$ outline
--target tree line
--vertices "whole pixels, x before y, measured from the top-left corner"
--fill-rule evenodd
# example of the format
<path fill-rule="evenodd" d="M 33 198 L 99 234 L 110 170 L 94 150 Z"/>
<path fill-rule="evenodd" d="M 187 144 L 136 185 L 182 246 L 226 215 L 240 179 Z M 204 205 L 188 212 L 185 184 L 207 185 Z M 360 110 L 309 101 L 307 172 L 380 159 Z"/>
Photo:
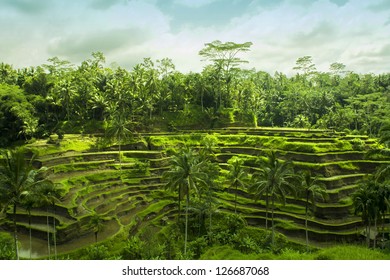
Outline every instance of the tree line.
<path fill-rule="evenodd" d="M 154 61 L 150 58 L 146 58 L 130 70 L 115 66 L 107 67 L 103 53 L 97 52 L 77 66 L 56 57 L 48 59 L 47 63 L 36 67 L 17 69 L 6 63 L 0 63 L 0 146 L 5 146 L 15 141 L 48 136 L 54 132 L 61 136 L 65 133 L 93 133 L 102 132 L 113 126 L 123 126 L 136 131 L 149 130 L 157 127 L 161 129 L 174 129 L 184 124 L 179 121 L 184 116 L 190 116 L 185 121 L 192 122 L 195 128 L 211 128 L 227 120 L 251 126 L 278 126 L 327 128 L 372 135 L 378 135 L 383 127 L 389 127 L 390 111 L 390 74 L 359 74 L 347 70 L 344 64 L 336 62 L 331 64 L 328 72 L 318 72 L 311 56 L 305 56 L 297 59 L 294 68 L 296 74 L 290 77 L 280 72 L 272 74 L 262 71 L 243 69 L 242 65 L 248 61 L 240 58 L 241 54 L 250 51 L 251 42 L 239 43 L 215 41 L 207 44 L 199 53 L 200 57 L 208 63 L 200 73 L 182 73 L 176 70 L 173 61 L 168 58 Z"/>

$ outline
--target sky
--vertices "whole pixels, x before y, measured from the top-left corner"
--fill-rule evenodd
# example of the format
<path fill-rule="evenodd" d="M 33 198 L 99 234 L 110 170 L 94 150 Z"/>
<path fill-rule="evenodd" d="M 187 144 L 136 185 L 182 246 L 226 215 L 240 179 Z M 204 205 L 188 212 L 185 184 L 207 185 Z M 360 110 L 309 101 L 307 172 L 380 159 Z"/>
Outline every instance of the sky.
<path fill-rule="evenodd" d="M 292 75 L 297 58 L 310 55 L 319 71 L 328 71 L 330 63 L 337 62 L 346 64 L 346 70 L 362 73 L 390 73 L 390 0 L 228 0 L 65 0 L 0 0 L 0 62 L 7 63 L 19 68 L 45 64 L 49 58 L 58 57 L 78 65 L 82 61 L 91 58 L 92 52 L 100 51 L 104 53 L 108 66 L 113 63 L 130 70 L 148 56 L 153 59 L 171 58 L 177 70 L 186 73 L 191 71 L 200 72 L 207 63 L 198 54 L 205 44 L 216 40 L 239 43 L 252 42 L 251 51 L 240 56 L 248 61 L 242 68 L 254 68 L 259 71 L 266 71 L 272 74 L 277 71 Z"/>

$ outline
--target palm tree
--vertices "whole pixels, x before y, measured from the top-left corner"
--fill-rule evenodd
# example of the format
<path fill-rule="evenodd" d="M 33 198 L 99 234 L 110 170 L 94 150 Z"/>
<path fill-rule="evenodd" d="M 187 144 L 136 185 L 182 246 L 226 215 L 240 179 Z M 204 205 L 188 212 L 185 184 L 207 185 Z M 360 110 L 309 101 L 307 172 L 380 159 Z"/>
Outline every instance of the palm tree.
<path fill-rule="evenodd" d="M 186 196 L 185 234 L 184 255 L 186 256 L 187 249 L 188 229 L 188 212 L 190 201 L 190 195 L 192 190 L 198 191 L 198 187 L 206 185 L 207 175 L 204 171 L 205 162 L 200 160 L 198 155 L 196 155 L 192 150 L 188 149 L 184 149 L 177 154 L 172 157 L 171 162 L 171 169 L 165 172 L 163 176 L 168 182 L 165 187 L 171 190 L 178 190 L 178 198 L 179 202 L 182 197 Z M 180 203 L 179 205 L 179 213 L 180 211 Z"/>
<path fill-rule="evenodd" d="M 227 179 L 229 179 L 231 187 L 235 189 L 235 205 L 234 203 L 235 214 L 237 214 L 237 208 L 236 210 L 237 202 L 237 197 L 238 187 L 244 188 L 246 186 L 247 174 L 247 173 L 243 165 L 243 161 L 237 158 L 238 157 L 233 157 L 229 165 L 229 172 L 227 175 Z"/>
<path fill-rule="evenodd" d="M 32 256 L 32 237 L 31 218 L 31 211 L 34 206 L 35 206 L 37 201 L 36 196 L 33 190 L 31 191 L 25 191 L 23 195 L 22 196 L 22 207 L 25 208 L 28 213 L 29 234 L 29 257 L 31 260 Z"/>
<path fill-rule="evenodd" d="M 375 201 L 376 199 L 373 191 L 368 183 L 362 183 L 358 188 L 352 195 L 352 198 L 355 211 L 355 215 L 360 214 L 363 222 L 366 228 L 365 232 L 366 236 L 367 247 L 371 246 L 370 245 L 371 224 L 373 217 L 373 213 L 375 210 Z"/>
<path fill-rule="evenodd" d="M 121 145 L 122 141 L 128 139 L 132 136 L 132 132 L 129 128 L 131 122 L 127 120 L 124 113 L 119 111 L 117 111 L 114 115 L 107 130 L 107 137 L 111 139 L 115 139 L 118 143 L 118 150 L 120 167 L 120 171 L 122 170 L 121 151 Z"/>
<path fill-rule="evenodd" d="M 390 164 L 386 164 L 388 165 L 384 165 L 377 169 L 373 175 L 374 175 L 373 178 L 377 183 L 383 183 L 390 180 Z"/>
<path fill-rule="evenodd" d="M 219 152 L 220 150 L 218 146 L 218 139 L 217 137 L 213 135 L 208 134 L 201 140 L 200 145 L 201 147 L 199 151 L 200 156 L 206 160 L 212 160 L 215 158 L 215 154 Z"/>
<path fill-rule="evenodd" d="M 98 233 L 102 230 L 104 226 L 103 221 L 104 223 L 104 220 L 102 216 L 96 213 L 94 213 L 91 217 L 90 222 L 89 220 L 89 225 L 92 226 L 95 236 L 95 243 L 97 243 L 98 239 Z"/>
<path fill-rule="evenodd" d="M 389 212 L 390 208 L 390 185 L 385 183 L 381 184 L 376 184 L 377 188 L 375 191 L 377 198 L 378 207 L 379 215 L 381 215 L 382 225 L 382 240 L 385 240 L 385 233 L 384 226 L 386 218 L 386 214 Z M 382 243 L 382 248 L 383 250 L 384 243 Z"/>
<path fill-rule="evenodd" d="M 380 141 L 386 145 L 388 147 L 390 147 L 390 122 L 384 122 L 381 127 L 379 131 L 379 133 Z"/>
<path fill-rule="evenodd" d="M 266 228 L 268 229 L 269 198 L 271 198 L 271 205 L 272 213 L 271 211 L 272 233 L 272 244 L 274 244 L 274 217 L 275 201 L 280 200 L 283 204 L 285 203 L 286 195 L 294 192 L 294 182 L 296 178 L 292 166 L 290 162 L 282 162 L 276 158 L 275 152 L 270 152 L 267 156 L 267 160 L 263 162 L 263 165 L 258 172 L 253 175 L 253 181 L 254 181 L 250 187 L 250 191 L 254 193 L 256 201 L 261 196 L 265 196 L 266 202 Z"/>
<path fill-rule="evenodd" d="M 55 260 L 57 257 L 56 230 L 56 226 L 55 207 L 62 195 L 62 190 L 57 187 L 51 182 L 49 181 L 45 184 L 43 184 L 38 187 L 37 192 L 39 204 L 46 207 L 47 217 L 47 230 L 48 252 L 49 260 L 51 255 L 50 242 L 50 237 L 49 214 L 49 208 L 52 207 L 54 214 L 52 218 L 53 220 L 53 234 L 52 232 L 54 247 Z"/>
<path fill-rule="evenodd" d="M 46 182 L 47 179 L 38 175 L 46 169 L 42 168 L 38 170 L 34 170 L 31 163 L 33 158 L 29 161 L 25 160 L 25 155 L 23 149 L 16 149 L 14 150 L 5 150 L 2 154 L 2 160 L 0 160 L 0 189 L 1 197 L 4 203 L 4 210 L 6 210 L 10 204 L 12 205 L 13 211 L 14 242 L 16 255 L 16 259 L 19 259 L 18 243 L 17 236 L 16 214 L 17 206 L 21 204 L 23 195 L 30 190 Z"/>
<path fill-rule="evenodd" d="M 319 182 L 318 178 L 316 177 L 313 178 L 310 171 L 300 173 L 301 186 L 300 191 L 304 196 L 305 200 L 305 225 L 306 241 L 306 245 L 307 251 L 309 247 L 308 228 L 308 219 L 309 199 L 313 210 L 315 207 L 316 201 L 320 200 L 324 200 L 327 195 L 325 186 Z"/>

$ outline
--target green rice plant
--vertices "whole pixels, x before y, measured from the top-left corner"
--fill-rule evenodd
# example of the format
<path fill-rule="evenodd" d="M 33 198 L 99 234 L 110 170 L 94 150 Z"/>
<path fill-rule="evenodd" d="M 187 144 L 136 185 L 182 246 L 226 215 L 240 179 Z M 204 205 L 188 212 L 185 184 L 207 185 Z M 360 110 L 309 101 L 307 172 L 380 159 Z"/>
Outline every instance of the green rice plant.
<path fill-rule="evenodd" d="M 336 246 L 324 249 L 320 251 L 315 255 L 315 259 L 324 260 L 390 260 L 390 254 L 386 254 L 382 251 L 378 250 L 369 249 L 365 247 L 348 245 L 339 245 L 341 246 Z"/>
<path fill-rule="evenodd" d="M 33 144 L 26 145 L 26 147 L 38 156 L 51 155 L 49 154 L 62 153 L 68 151 L 76 151 L 80 152 L 82 151 L 86 151 L 94 147 L 96 143 L 96 138 L 84 137 L 77 135 L 66 134 L 62 140 L 56 142 L 56 144 L 48 144 L 43 142 L 43 140 L 38 141 Z"/>
<path fill-rule="evenodd" d="M 340 204 L 345 205 L 352 205 L 352 201 L 351 197 L 346 197 L 339 200 L 339 202 Z"/>
<path fill-rule="evenodd" d="M 205 252 L 205 253 L 201 255 L 200 260 L 253 260 L 260 259 L 258 255 L 256 254 L 244 254 L 228 245 L 224 245 L 222 246 L 216 246 L 212 247 Z M 267 258 L 265 259 L 268 259 L 268 255 Z"/>
<path fill-rule="evenodd" d="M 285 248 L 281 250 L 280 254 L 276 255 L 276 259 L 281 260 L 311 260 L 313 259 L 313 255 L 309 253 L 305 252 L 301 252 L 290 248 Z"/>
<path fill-rule="evenodd" d="M 343 162 L 339 162 L 337 163 L 340 168 L 342 169 L 354 171 L 352 170 L 359 170 L 359 167 L 353 164 L 353 162 L 347 161 Z"/>

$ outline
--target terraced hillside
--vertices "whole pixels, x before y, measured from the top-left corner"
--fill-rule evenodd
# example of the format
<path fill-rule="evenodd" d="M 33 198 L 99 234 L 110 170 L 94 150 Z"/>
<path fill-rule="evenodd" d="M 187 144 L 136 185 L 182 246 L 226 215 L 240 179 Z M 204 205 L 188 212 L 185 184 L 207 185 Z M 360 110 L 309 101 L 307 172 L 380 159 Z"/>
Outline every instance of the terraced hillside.
<path fill-rule="evenodd" d="M 176 196 L 165 191 L 161 175 L 168 167 L 170 155 L 183 144 L 198 147 L 206 134 L 213 134 L 218 140 L 219 151 L 215 159 L 219 164 L 222 175 L 227 168 L 227 161 L 234 156 L 243 157 L 245 165 L 255 171 L 258 167 L 258 159 L 268 150 L 275 150 L 278 157 L 284 160 L 293 160 L 295 170 L 307 169 L 320 176 L 327 189 L 328 196 L 327 200 L 317 205 L 315 213 L 308 221 L 310 239 L 317 241 L 319 245 L 336 241 L 355 241 L 360 239 L 363 228 L 360 218 L 353 215 L 352 202 L 349 196 L 356 188 L 358 180 L 373 172 L 377 166 L 390 163 L 390 159 L 366 158 L 366 150 L 376 145 L 376 141 L 365 136 L 350 136 L 339 133 L 319 130 L 226 128 L 221 130 L 203 131 L 192 131 L 176 133 L 147 133 L 140 135 L 134 143 L 121 146 L 121 156 L 117 146 L 102 147 L 96 137 L 83 137 L 79 135 L 66 135 L 64 141 L 39 141 L 28 146 L 32 151 L 39 154 L 34 163 L 37 167 L 44 166 L 48 167 L 49 177 L 64 190 L 64 196 L 54 208 L 32 210 L 32 231 L 34 244 L 33 249 L 38 256 L 48 254 L 46 239 L 48 230 L 52 232 L 55 218 L 58 253 L 65 253 L 94 243 L 94 231 L 90 219 L 97 212 L 104 220 L 102 229 L 99 233 L 98 241 L 109 240 L 121 235 L 133 234 L 148 226 L 157 231 L 173 220 L 177 211 Z M 276 204 L 275 217 L 277 230 L 293 240 L 303 240 L 305 235 L 305 209 L 304 200 L 288 196 L 286 205 Z M 237 211 L 245 218 L 250 225 L 261 227 L 265 226 L 265 202 L 260 200 L 255 202 L 252 195 L 245 189 L 238 189 Z M 229 187 L 229 182 L 224 182 L 222 190 L 215 194 L 219 202 L 219 211 L 234 212 L 234 200 L 235 194 Z M 28 248 L 28 212 L 20 207 L 17 211 L 17 225 L 21 234 L 22 248 Z M 1 228 L 11 231 L 12 225 L 4 219 Z M 49 218 L 49 228 L 47 224 L 47 214 Z"/>

